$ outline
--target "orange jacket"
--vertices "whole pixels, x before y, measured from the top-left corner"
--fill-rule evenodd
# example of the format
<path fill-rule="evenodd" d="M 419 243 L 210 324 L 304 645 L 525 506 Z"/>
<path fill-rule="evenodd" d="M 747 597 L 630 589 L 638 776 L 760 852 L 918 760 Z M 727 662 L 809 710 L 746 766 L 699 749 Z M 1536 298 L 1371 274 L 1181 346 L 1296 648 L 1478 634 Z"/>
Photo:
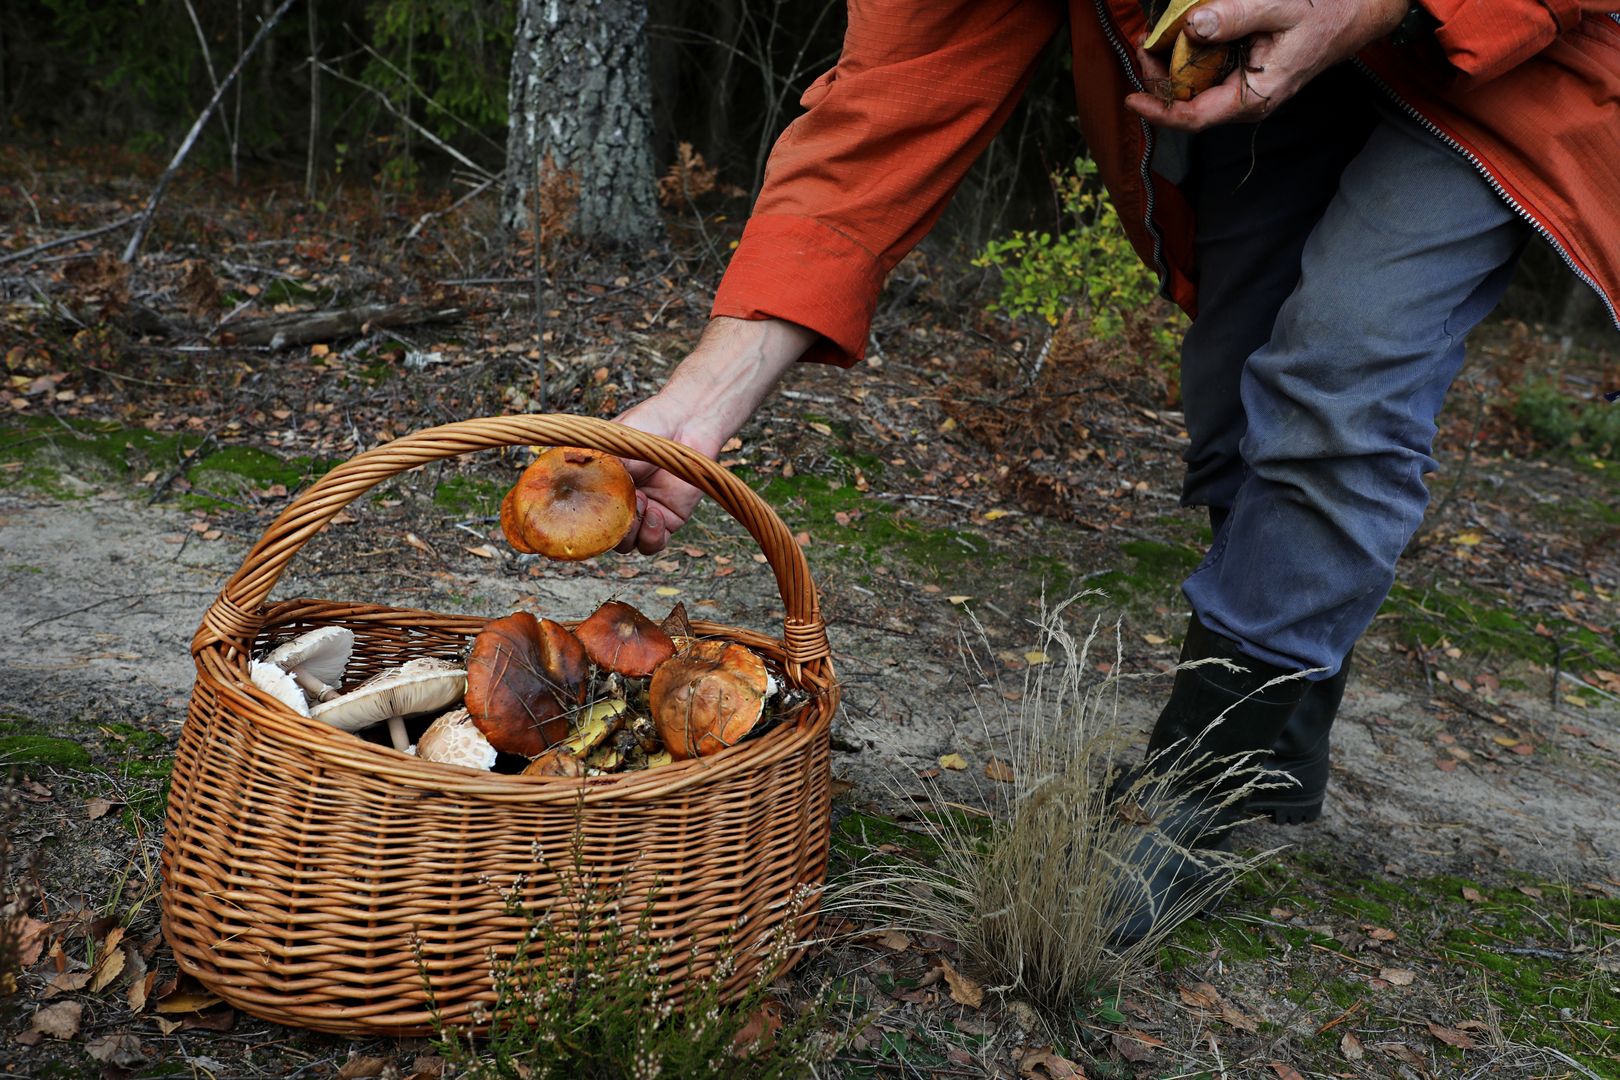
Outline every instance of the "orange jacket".
<path fill-rule="evenodd" d="M 1150 170 L 1154 131 L 1122 105 L 1126 94 L 1142 87 L 1133 49 L 1149 27 L 1136 0 L 850 0 L 848 29 L 839 63 L 803 93 L 804 112 L 780 137 L 769 160 L 763 189 L 715 299 L 714 315 L 790 320 L 823 335 L 805 358 L 848 365 L 862 358 L 879 291 L 888 273 L 933 225 L 969 167 L 1003 123 L 1025 87 L 1039 55 L 1068 16 L 1081 129 L 1137 252 L 1160 274 L 1166 294 L 1195 317 L 1197 292 L 1191 207 L 1176 186 Z M 1616 0 L 1423 0 L 1439 23 L 1432 42 L 1404 47 L 1377 42 L 1356 59 L 1422 125 L 1466 157 L 1601 298 L 1618 327 L 1620 294 L 1620 17 L 1597 9 Z"/>

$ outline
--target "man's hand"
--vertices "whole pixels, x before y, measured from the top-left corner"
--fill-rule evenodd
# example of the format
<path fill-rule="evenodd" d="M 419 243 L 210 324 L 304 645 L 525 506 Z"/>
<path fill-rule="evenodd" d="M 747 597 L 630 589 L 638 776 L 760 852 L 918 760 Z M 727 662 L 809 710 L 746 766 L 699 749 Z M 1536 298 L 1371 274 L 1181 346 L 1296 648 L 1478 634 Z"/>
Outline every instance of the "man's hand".
<path fill-rule="evenodd" d="M 811 330 L 780 320 L 743 320 L 718 317 L 710 322 L 695 350 L 679 365 L 662 390 L 621 414 L 615 421 L 636 429 L 668 437 L 711 457 L 749 418 L 787 370 L 817 337 Z M 689 517 L 702 494 L 688 483 L 646 463 L 629 459 L 624 462 L 637 486 L 637 522 L 617 550 L 653 554 L 665 548 L 671 536 Z"/>
<path fill-rule="evenodd" d="M 1407 0 L 1208 0 L 1192 11 L 1185 31 L 1194 44 L 1234 42 L 1250 37 L 1246 60 L 1220 84 L 1184 102 L 1166 102 L 1151 94 L 1140 93 L 1127 96 L 1126 106 L 1157 126 L 1188 131 L 1199 131 L 1218 124 L 1260 120 L 1326 68 L 1350 56 L 1399 25 L 1409 7 Z M 1138 53 L 1149 80 L 1167 74 L 1160 60 Z"/>

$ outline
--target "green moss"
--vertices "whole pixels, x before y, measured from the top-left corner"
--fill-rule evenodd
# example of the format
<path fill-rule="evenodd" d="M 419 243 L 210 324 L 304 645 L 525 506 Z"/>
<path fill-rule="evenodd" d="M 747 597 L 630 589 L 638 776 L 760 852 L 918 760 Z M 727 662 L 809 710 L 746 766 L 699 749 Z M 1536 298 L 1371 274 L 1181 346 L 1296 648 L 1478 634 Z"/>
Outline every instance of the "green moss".
<path fill-rule="evenodd" d="M 1161 603 L 1166 595 L 1177 592 L 1181 583 L 1201 562 L 1203 555 L 1202 547 L 1189 544 L 1175 544 L 1146 540 L 1135 540 L 1121 545 L 1121 553 L 1132 561 L 1128 569 L 1112 570 L 1092 578 L 1088 584 L 1105 592 L 1122 604 L 1144 603 L 1151 605 Z"/>
<path fill-rule="evenodd" d="M 510 481 L 481 478 L 458 473 L 436 484 L 433 496 L 434 504 L 442 509 L 462 517 L 491 516 L 498 513 L 501 502 L 511 485 Z"/>
<path fill-rule="evenodd" d="M 181 451 L 199 444 L 200 437 L 189 434 L 162 433 L 110 423 L 81 421 L 58 421 L 54 418 L 10 417 L 0 424 L 0 462 L 19 466 L 0 471 L 0 487 L 23 487 L 59 498 L 79 498 L 108 483 L 125 481 L 145 470 L 171 466 L 180 460 Z"/>
<path fill-rule="evenodd" d="M 92 764 L 90 754 L 82 745 L 69 739 L 37 734 L 12 734 L 0 737 L 0 765 L 16 765 L 27 771 L 40 768 L 86 769 Z"/>
<path fill-rule="evenodd" d="M 226 497 L 235 497 L 276 484 L 295 490 L 328 471 L 337 464 L 336 460 L 298 456 L 287 459 L 257 448 L 233 445 L 221 449 L 207 457 L 190 470 L 189 478 L 193 488 L 214 492 Z"/>
<path fill-rule="evenodd" d="M 1408 641 L 1432 647 L 1443 640 L 1462 648 L 1544 664 L 1553 662 L 1557 650 L 1562 650 L 1564 667 L 1576 669 L 1591 667 L 1612 669 L 1620 663 L 1620 620 L 1604 635 L 1549 611 L 1522 618 L 1516 608 L 1491 595 L 1456 581 L 1419 587 L 1397 583 L 1381 611 L 1385 617 L 1396 617 L 1402 634 Z"/>

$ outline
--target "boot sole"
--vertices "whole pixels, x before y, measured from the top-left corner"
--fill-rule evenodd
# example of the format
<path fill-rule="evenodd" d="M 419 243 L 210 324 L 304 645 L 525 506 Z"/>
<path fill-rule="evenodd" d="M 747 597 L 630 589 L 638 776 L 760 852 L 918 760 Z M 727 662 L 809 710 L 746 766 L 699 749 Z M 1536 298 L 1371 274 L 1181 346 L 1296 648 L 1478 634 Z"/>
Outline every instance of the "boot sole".
<path fill-rule="evenodd" d="M 1312 802 L 1291 802 L 1284 800 L 1272 800 L 1252 799 L 1245 807 L 1246 811 L 1255 815 L 1268 817 L 1277 825 L 1299 825 L 1316 821 L 1321 817 L 1323 800 L 1319 799 Z"/>

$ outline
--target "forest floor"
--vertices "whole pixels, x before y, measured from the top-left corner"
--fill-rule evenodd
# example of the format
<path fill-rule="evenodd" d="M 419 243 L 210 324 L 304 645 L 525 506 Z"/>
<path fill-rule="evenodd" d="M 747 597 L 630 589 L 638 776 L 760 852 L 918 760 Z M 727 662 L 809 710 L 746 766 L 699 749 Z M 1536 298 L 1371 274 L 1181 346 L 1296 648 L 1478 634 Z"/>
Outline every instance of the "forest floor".
<path fill-rule="evenodd" d="M 238 1014 L 181 981 L 157 928 L 157 863 L 166 775 L 193 679 L 187 644 L 207 603 L 275 514 L 329 465 L 411 431 L 459 418 L 545 410 L 609 416 L 653 390 L 700 328 L 713 275 L 701 254 L 715 237 L 682 228 L 695 252 L 604 267 L 562 250 L 537 343 L 525 253 L 486 246 L 488 219 L 448 213 L 405 235 L 435 204 L 354 203 L 307 210 L 271 186 L 226 198 L 216 178 L 176 190 L 138 273 L 125 276 L 106 237 L 0 267 L 6 383 L 0 394 L 0 764 L 13 764 L 8 891 L 28 891 L 16 992 L 1 998 L 0 1076 L 437 1076 L 429 1043 L 316 1036 Z M 847 922 L 786 981 L 790 1002 L 836 985 L 842 1015 L 861 1016 L 831 1070 L 849 1076 L 1295 1077 L 1620 1076 L 1620 470 L 1620 454 L 1538 449 L 1512 406 L 1519 379 L 1558 367 L 1565 387 L 1614 388 L 1614 360 L 1552 345 L 1526 327 L 1488 326 L 1444 419 L 1434 505 L 1359 656 L 1335 735 L 1334 776 L 1323 820 L 1304 828 L 1247 827 L 1239 845 L 1282 848 L 1212 918 L 1186 926 L 1135 983 L 1082 1009 L 1058 1045 L 1025 1002 L 962 993 L 940 978 L 953 944 Z M 1164 372 L 1073 332 L 1050 347 L 980 315 L 921 259 L 904 267 L 877 324 L 872 361 L 847 372 L 806 366 L 722 454 L 798 533 L 821 591 L 844 696 L 834 727 L 834 876 L 873 851 L 917 845 L 907 796 L 977 802 L 1008 752 L 1000 706 L 1016 699 L 1035 652 L 1042 604 L 1096 588 L 1075 610 L 1119 629 L 1118 669 L 1160 673 L 1172 665 L 1186 613 L 1177 587 L 1209 536 L 1200 513 L 1177 505 L 1182 421 Z M 275 592 L 494 616 L 519 608 L 579 617 L 611 595 L 658 612 L 678 596 L 695 615 L 772 633 L 783 617 L 773 581 L 742 529 L 707 503 L 667 553 L 556 567 L 511 555 L 492 516 L 524 457 L 517 451 L 456 460 L 399 476 L 368 494 L 303 548 Z M 106 180 L 118 164 L 29 160 L 30 203 L 0 186 L 8 251 L 114 219 L 145 191 L 138 179 Z M 254 321 L 364 303 L 460 310 L 451 323 L 356 331 L 278 349 L 241 345 Z M 1117 721 L 1142 742 L 1166 683 L 1149 679 L 1121 695 Z"/>

